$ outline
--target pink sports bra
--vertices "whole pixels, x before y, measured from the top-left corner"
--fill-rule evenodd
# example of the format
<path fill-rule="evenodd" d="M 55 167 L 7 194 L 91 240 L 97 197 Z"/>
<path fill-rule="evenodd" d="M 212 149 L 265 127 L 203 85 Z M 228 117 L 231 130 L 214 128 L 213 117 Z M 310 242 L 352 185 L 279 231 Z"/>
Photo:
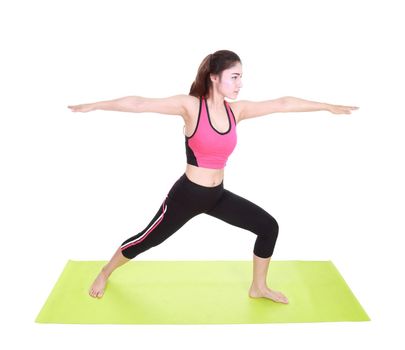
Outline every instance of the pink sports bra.
<path fill-rule="evenodd" d="M 224 107 L 228 116 L 229 126 L 228 131 L 224 132 L 220 132 L 215 129 L 211 122 L 207 104 L 204 96 L 201 96 L 197 123 L 196 128 L 192 135 L 189 137 L 185 135 L 185 142 L 187 163 L 199 167 L 215 169 L 220 169 L 225 167 L 229 156 L 233 151 L 237 143 L 236 124 L 236 120 L 232 110 L 227 101 L 224 100 Z"/>

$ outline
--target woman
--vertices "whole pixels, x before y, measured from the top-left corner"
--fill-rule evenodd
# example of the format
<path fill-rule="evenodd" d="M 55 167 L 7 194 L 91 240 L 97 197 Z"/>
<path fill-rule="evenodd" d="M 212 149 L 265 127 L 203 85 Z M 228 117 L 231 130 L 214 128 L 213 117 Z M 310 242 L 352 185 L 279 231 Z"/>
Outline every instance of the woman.
<path fill-rule="evenodd" d="M 91 286 L 89 292 L 90 296 L 99 298 L 103 296 L 106 282 L 113 271 L 139 254 L 163 242 L 193 217 L 202 213 L 210 215 L 238 227 L 251 231 L 257 235 L 253 251 L 253 278 L 248 295 L 253 298 L 265 297 L 279 303 L 288 303 L 287 297 L 282 293 L 271 289 L 267 286 L 266 279 L 268 268 L 277 238 L 279 229 L 277 221 L 261 207 L 224 188 L 223 182 L 225 165 L 237 142 L 236 127 L 240 121 L 277 112 L 296 112 L 325 110 L 337 114 L 350 114 L 356 107 L 334 105 L 309 101 L 292 97 L 284 97 L 273 100 L 254 102 L 245 100 L 228 103 L 224 98 L 236 99 L 242 84 L 242 65 L 239 56 L 232 51 L 221 50 L 207 56 L 202 62 L 188 95 L 177 95 L 166 98 L 148 98 L 137 96 L 130 96 L 108 101 L 69 106 L 73 112 L 86 112 L 96 110 L 108 110 L 139 113 L 150 112 L 182 116 L 185 124 L 185 140 L 187 163 L 185 172 L 173 185 L 154 217 L 144 230 L 123 242 L 110 260 L 102 269 Z"/>

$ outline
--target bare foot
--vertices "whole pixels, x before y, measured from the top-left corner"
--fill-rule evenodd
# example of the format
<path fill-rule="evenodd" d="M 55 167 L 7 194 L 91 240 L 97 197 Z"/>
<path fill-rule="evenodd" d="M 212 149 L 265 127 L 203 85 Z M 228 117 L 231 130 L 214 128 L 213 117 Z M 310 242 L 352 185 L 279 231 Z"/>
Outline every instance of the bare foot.
<path fill-rule="evenodd" d="M 103 268 L 93 283 L 89 290 L 89 295 L 95 298 L 100 298 L 103 296 L 106 283 L 108 279 L 108 275 L 105 272 Z"/>
<path fill-rule="evenodd" d="M 288 304 L 288 299 L 285 295 L 280 292 L 273 290 L 270 289 L 266 287 L 264 288 L 258 288 L 251 286 L 250 290 L 249 291 L 249 296 L 252 298 L 260 298 L 262 297 L 270 299 L 276 302 L 287 304 Z"/>

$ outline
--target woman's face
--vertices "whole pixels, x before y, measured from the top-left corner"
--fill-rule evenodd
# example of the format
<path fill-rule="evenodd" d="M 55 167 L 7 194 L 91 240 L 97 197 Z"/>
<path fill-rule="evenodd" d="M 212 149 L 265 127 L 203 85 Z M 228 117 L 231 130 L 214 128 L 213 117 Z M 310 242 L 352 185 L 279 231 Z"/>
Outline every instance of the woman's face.
<path fill-rule="evenodd" d="M 216 84 L 217 91 L 223 95 L 231 99 L 236 99 L 238 95 L 240 88 L 243 86 L 242 81 L 242 66 L 240 62 L 238 62 L 230 68 L 223 71 L 222 74 L 221 79 L 215 75 L 215 79 L 212 84 Z"/>

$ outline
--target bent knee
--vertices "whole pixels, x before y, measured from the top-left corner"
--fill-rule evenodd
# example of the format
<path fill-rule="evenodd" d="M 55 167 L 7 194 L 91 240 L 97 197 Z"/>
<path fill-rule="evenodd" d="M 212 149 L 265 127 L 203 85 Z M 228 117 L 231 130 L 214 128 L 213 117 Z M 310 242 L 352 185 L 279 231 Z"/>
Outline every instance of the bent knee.
<path fill-rule="evenodd" d="M 277 221 L 274 217 L 270 216 L 268 220 L 269 223 L 268 224 L 272 231 L 273 231 L 278 233 L 279 231 L 279 225 Z"/>
<path fill-rule="evenodd" d="M 275 238 L 277 238 L 279 231 L 279 225 L 276 219 L 269 214 L 268 214 L 261 220 L 259 220 L 258 225 L 256 228 L 256 233 L 261 234 L 259 235 L 267 236 Z"/>

